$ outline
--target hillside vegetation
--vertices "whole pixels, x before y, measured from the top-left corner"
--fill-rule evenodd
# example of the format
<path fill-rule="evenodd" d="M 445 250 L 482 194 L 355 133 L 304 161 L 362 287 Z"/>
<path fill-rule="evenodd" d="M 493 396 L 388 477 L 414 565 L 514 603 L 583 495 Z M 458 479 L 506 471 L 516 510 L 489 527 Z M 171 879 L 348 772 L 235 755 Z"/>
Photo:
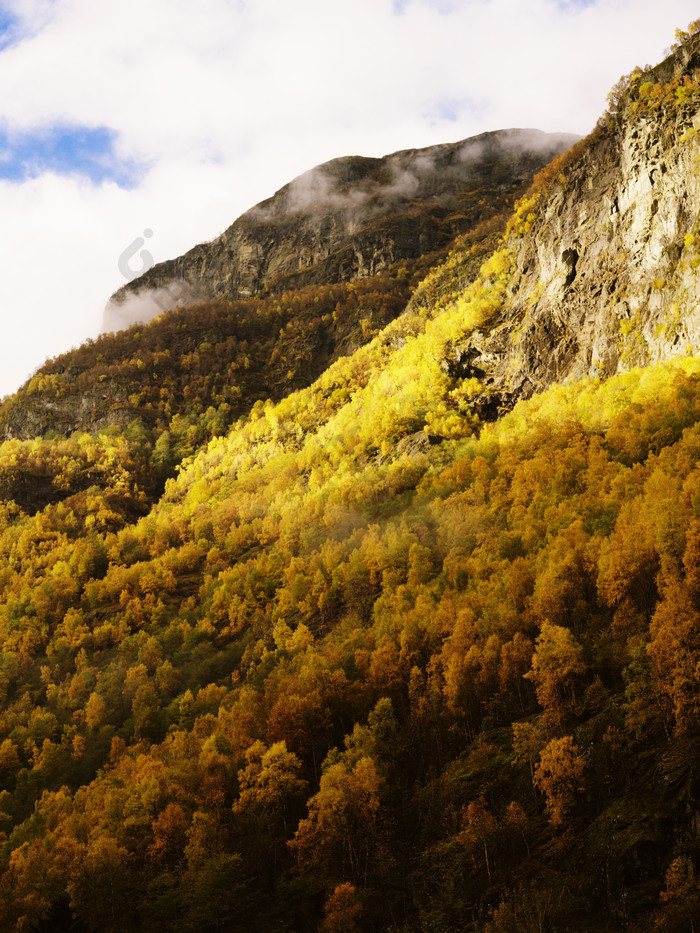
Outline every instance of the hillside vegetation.
<path fill-rule="evenodd" d="M 51 362 L 4 410 L 4 417 L 34 394 L 88 392 L 97 372 L 133 388 L 141 417 L 97 431 L 5 442 L 0 448 L 0 833 L 0 928 L 15 931 L 255 931 L 432 933 L 632 930 L 689 933 L 700 915 L 700 465 L 700 357 L 687 355 L 604 379 L 587 376 L 495 410 L 481 375 L 465 361 L 461 348 L 502 325 L 517 285 L 517 243 L 541 222 L 553 186 L 566 186 L 590 148 L 617 131 L 613 113 L 587 142 L 544 172 L 513 215 L 502 241 L 486 256 L 466 238 L 418 284 L 414 269 L 318 292 L 321 321 L 307 307 L 312 292 L 236 305 L 184 310 Z M 329 354 L 320 373 L 301 377 L 305 328 L 330 327 L 334 304 L 365 335 L 355 352 Z M 242 362 L 226 376 L 218 346 L 230 341 L 230 359 Z"/>

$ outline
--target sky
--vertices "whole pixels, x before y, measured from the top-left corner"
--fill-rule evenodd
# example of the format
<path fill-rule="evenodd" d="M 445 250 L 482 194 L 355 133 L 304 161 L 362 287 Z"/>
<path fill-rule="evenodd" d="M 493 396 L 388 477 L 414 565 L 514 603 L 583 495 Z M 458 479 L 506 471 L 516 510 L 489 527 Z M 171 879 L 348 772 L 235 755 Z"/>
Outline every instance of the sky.
<path fill-rule="evenodd" d="M 518 127 L 586 134 L 605 107 L 607 91 L 622 74 L 662 59 L 676 32 L 698 16 L 696 0 L 489 0 L 151 0 L 0 0 L 0 396 L 15 391 L 45 360 L 98 335 L 107 298 L 132 275 L 218 235 L 242 213 L 312 166 L 341 155 L 380 156 L 397 150 L 460 140 L 489 130 Z"/>

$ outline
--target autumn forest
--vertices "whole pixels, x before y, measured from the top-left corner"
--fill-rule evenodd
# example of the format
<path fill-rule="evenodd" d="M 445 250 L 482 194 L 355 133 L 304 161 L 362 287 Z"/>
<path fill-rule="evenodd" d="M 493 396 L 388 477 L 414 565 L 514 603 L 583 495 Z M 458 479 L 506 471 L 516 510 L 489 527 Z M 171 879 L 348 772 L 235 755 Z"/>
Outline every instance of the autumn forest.
<path fill-rule="evenodd" d="M 606 376 L 589 375 L 493 404 L 478 371 L 454 364 L 467 337 L 499 326 L 516 289 L 518 242 L 535 235 L 552 191 L 564 191 L 593 147 L 610 144 L 624 119 L 645 119 L 646 108 L 699 105 L 700 81 L 640 94 L 638 74 L 623 82 L 595 133 L 538 175 L 523 199 L 478 222 L 447 250 L 394 264 L 366 279 L 263 293 L 239 302 L 214 301 L 171 312 L 53 359 L 0 408 L 6 439 L 0 448 L 0 926 L 9 931 L 408 933 L 602 931 L 691 933 L 700 915 L 700 356 L 688 352 Z M 43 421 L 33 437 L 9 436 L 18 419 L 42 417 L 60 402 L 66 423 Z M 93 400 L 92 427 L 65 415 L 84 398 Z"/>

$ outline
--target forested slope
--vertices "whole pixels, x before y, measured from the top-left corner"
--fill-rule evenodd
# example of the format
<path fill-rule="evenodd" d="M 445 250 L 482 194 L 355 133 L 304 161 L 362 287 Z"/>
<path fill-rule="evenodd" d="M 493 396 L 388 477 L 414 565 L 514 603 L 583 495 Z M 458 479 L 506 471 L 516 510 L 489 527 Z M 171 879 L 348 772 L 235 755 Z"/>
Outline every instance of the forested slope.
<path fill-rule="evenodd" d="M 86 929 L 314 929 L 325 911 L 340 930 L 361 906 L 364 927 L 529 929 L 532 914 L 561 929 L 614 928 L 657 916 L 663 930 L 697 910 L 695 813 L 698 730 L 697 661 L 699 528 L 698 373 L 691 364 L 550 393 L 522 405 L 478 438 L 412 447 L 389 461 L 282 452 L 240 474 L 236 452 L 210 449 L 208 470 L 195 463 L 153 515 L 118 532 L 104 532 L 104 516 L 80 510 L 79 496 L 30 518 L 7 514 L 2 560 L 7 602 L 3 611 L 3 807 L 7 813 L 3 921 L 10 928 L 23 917 L 57 930 L 73 913 Z"/>
<path fill-rule="evenodd" d="M 474 274 L 472 244 L 464 241 L 414 289 L 407 309 L 349 355 L 339 356 L 308 386 L 256 405 L 228 430 L 199 449 L 169 478 L 154 456 L 153 434 L 168 424 L 153 398 L 153 421 L 95 434 L 6 442 L 0 449 L 0 472 L 7 491 L 0 512 L 0 783 L 0 926 L 9 930 L 338 931 L 689 931 L 700 913 L 698 813 L 700 729 L 700 358 L 678 345 L 665 361 L 609 376 L 586 374 L 538 391 L 505 393 L 473 356 L 474 346 L 511 347 L 544 307 L 522 262 L 525 237 L 551 222 L 550 206 L 578 186 L 583 166 L 615 148 L 642 83 L 636 79 L 590 139 L 546 170 L 514 212 L 502 241 Z M 673 120 L 700 95 L 686 79 L 660 95 L 651 118 Z M 140 331 L 147 347 L 163 330 L 161 320 Z M 674 62 L 697 41 L 688 35 Z"/>

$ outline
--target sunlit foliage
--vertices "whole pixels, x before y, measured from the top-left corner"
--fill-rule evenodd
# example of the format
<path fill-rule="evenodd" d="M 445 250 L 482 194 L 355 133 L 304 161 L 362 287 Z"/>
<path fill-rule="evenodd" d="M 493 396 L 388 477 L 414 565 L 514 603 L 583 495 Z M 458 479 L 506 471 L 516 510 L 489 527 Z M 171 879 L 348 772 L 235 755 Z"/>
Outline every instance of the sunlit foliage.
<path fill-rule="evenodd" d="M 605 929 L 690 930 L 698 909 L 700 712 L 700 360 L 693 357 L 600 381 L 583 379 L 531 398 L 493 424 L 482 425 L 471 403 L 481 389 L 446 366 L 455 345 L 496 318 L 507 300 L 513 260 L 505 242 L 459 286 L 448 284 L 469 266 L 473 243 L 460 242 L 405 312 L 295 391 L 252 393 L 249 407 L 182 443 L 179 424 L 190 409 L 153 408 L 149 417 L 103 432 L 4 444 L 0 449 L 0 929 L 11 931 L 415 931 Z M 509 243 L 527 233 L 538 204 L 537 187 L 513 218 Z M 34 387 L 25 394 L 57 390 L 58 364 Z M 124 335 L 124 344 L 157 339 L 146 329 Z M 566 160 L 537 184 L 560 184 Z M 202 379 L 217 366 L 200 346 Z M 96 366 L 100 343 L 83 351 Z M 139 356 L 150 373 L 155 357 Z"/>

